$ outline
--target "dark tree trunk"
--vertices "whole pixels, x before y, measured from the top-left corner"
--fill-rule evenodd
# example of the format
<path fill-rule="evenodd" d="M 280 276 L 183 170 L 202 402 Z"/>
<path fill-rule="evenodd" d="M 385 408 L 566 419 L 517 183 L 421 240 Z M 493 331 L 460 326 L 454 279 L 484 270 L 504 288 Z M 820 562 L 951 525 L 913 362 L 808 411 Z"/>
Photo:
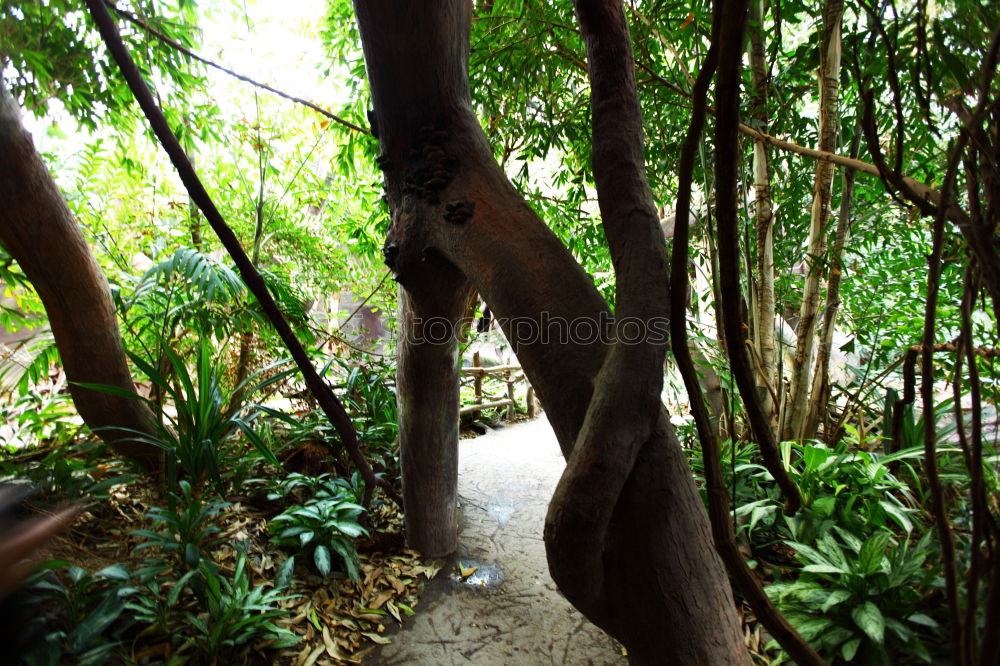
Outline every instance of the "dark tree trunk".
<path fill-rule="evenodd" d="M 550 569 L 561 590 L 587 617 L 624 643 L 633 663 L 749 664 L 726 575 L 712 545 L 707 519 L 682 452 L 658 397 L 666 337 L 658 344 L 614 345 L 617 323 L 579 264 L 516 192 L 497 163 L 471 107 L 467 76 L 470 6 L 462 0 L 429 3 L 367 0 L 355 2 L 375 107 L 373 115 L 392 218 L 385 256 L 402 288 L 403 330 L 411 330 L 413 317 L 433 313 L 448 320 L 459 315 L 466 279 L 483 297 L 506 334 L 548 414 L 569 465 L 550 507 L 546 530 Z M 434 352 L 402 340 L 398 378 L 403 455 L 416 457 L 403 472 L 407 499 L 431 508 L 407 517 L 408 537 L 444 552 L 454 547 L 456 372 L 451 342 Z M 647 190 L 644 196 L 609 204 L 602 195 L 602 215 L 620 277 L 619 322 L 624 308 L 644 318 L 667 306 L 662 235 Z M 641 148 L 628 144 L 629 168 L 598 175 L 599 185 L 642 190 Z M 609 1 L 580 9 L 592 31 L 625 27 L 619 3 Z M 595 171 L 617 158 L 614 139 L 597 142 L 599 119 L 595 111 Z M 626 133 L 638 130 L 637 104 L 624 126 Z M 431 471 L 431 482 L 406 477 Z M 436 408 L 427 413 L 429 396 L 437 396 Z"/>
<path fill-rule="evenodd" d="M 134 387 L 124 354 L 115 311 L 107 282 L 50 174 L 35 149 L 30 135 L 21 124 L 19 109 L 7 91 L 0 88 L 0 240 L 31 281 L 43 302 L 67 377 L 72 382 L 100 383 L 131 391 Z M 143 402 L 79 387 L 71 382 L 70 389 L 76 408 L 87 425 L 119 453 L 150 469 L 159 469 L 162 462 L 161 451 L 150 444 L 138 441 L 122 429 L 152 433 L 156 418 Z"/>
<path fill-rule="evenodd" d="M 399 406 L 399 431 L 406 535 L 410 545 L 431 558 L 453 553 L 457 546 L 456 498 L 458 465 L 458 411 L 459 407 L 458 342 L 454 333 L 461 326 L 469 291 L 465 279 L 454 269 L 435 270 L 434 265 L 429 265 L 421 280 L 431 289 L 411 293 L 404 289 L 400 290 L 397 391 Z"/>

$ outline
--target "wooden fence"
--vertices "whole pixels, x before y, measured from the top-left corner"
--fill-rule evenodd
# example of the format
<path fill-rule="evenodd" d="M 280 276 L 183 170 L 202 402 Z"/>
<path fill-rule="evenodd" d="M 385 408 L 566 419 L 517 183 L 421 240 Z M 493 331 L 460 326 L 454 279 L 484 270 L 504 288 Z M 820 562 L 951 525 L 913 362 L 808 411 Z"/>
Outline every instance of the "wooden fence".
<path fill-rule="evenodd" d="M 506 365 L 487 367 L 480 367 L 480 355 L 477 351 L 473 356 L 473 366 L 460 368 L 461 375 L 472 376 L 475 394 L 474 404 L 460 408 L 459 416 L 489 409 L 507 407 L 506 418 L 511 420 L 515 413 L 516 406 L 515 395 L 515 387 L 517 383 L 523 381 L 528 382 L 520 366 L 516 365 Z M 483 389 L 483 379 L 487 376 L 498 376 L 506 385 L 506 398 L 486 401 Z M 535 417 L 535 409 L 534 390 L 529 384 L 527 390 L 527 411 L 529 417 Z"/>

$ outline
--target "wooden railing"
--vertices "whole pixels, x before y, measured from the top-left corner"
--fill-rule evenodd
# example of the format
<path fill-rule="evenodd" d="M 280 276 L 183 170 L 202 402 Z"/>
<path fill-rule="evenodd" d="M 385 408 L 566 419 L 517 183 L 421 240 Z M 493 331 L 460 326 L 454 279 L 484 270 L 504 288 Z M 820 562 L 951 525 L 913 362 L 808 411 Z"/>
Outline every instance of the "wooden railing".
<path fill-rule="evenodd" d="M 473 366 L 460 368 L 461 375 L 473 376 L 473 384 L 475 393 L 474 404 L 460 408 L 459 416 L 489 409 L 507 408 L 506 419 L 513 419 L 516 410 L 515 389 L 516 384 L 521 381 L 528 382 L 519 365 L 505 365 L 489 367 L 480 366 L 480 356 L 477 351 L 473 356 Z M 499 376 L 506 385 L 506 398 L 502 399 L 485 401 L 485 395 L 483 389 L 483 379 L 487 376 Z M 529 417 L 535 417 L 535 409 L 534 390 L 529 384 L 527 390 L 527 412 Z"/>

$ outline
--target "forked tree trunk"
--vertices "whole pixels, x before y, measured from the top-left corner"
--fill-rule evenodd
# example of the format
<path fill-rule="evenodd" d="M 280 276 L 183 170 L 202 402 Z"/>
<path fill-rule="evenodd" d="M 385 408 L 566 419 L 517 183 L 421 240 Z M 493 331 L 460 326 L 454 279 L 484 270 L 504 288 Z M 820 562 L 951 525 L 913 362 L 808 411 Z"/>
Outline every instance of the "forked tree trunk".
<path fill-rule="evenodd" d="M 358 0 L 355 4 L 372 92 L 375 125 L 392 219 L 385 250 L 387 260 L 402 288 L 403 331 L 414 329 L 414 317 L 435 314 L 444 323 L 460 313 L 467 282 L 480 293 L 500 323 L 547 412 L 568 464 L 547 519 L 546 536 L 550 569 L 564 594 L 590 619 L 624 643 L 633 663 L 748 664 L 726 574 L 713 548 L 706 516 L 679 444 L 658 399 L 665 337 L 658 344 L 614 345 L 610 338 L 624 335 L 623 309 L 638 312 L 637 320 L 665 305 L 663 242 L 635 143 L 639 106 L 622 121 L 622 147 L 604 133 L 615 124 L 595 121 L 595 174 L 605 160 L 625 159 L 629 168 L 604 170 L 597 189 L 621 187 L 627 193 L 647 186 L 641 201 L 625 196 L 616 205 L 601 196 L 602 216 L 620 278 L 619 322 L 611 322 L 609 309 L 573 256 L 526 204 L 497 164 L 471 106 L 467 74 L 471 7 L 467 1 Z M 404 468 L 408 538 L 434 554 L 454 549 L 456 374 L 452 339 L 435 351 L 405 337 L 400 343 L 399 391 L 402 456 L 421 468 Z M 583 2 L 577 11 L 589 17 L 585 33 L 605 32 L 620 61 L 629 62 L 631 55 L 620 2 Z M 608 95 L 613 103 L 628 101 L 631 70 L 606 86 L 595 86 L 594 96 Z M 415 490 L 427 473 L 438 480 Z M 629 239 L 637 241 L 628 256 L 621 250 Z M 590 524 L 594 529 L 561 529 L 573 524 Z"/>
<path fill-rule="evenodd" d="M 834 165 L 826 161 L 818 161 L 815 180 L 808 241 L 805 260 L 806 272 L 800 316 L 796 329 L 797 343 L 792 365 L 790 400 L 783 429 L 783 439 L 801 439 L 805 436 L 804 429 L 808 396 L 810 385 L 809 374 L 815 342 L 820 294 L 820 280 L 826 260 L 827 236 Z M 823 41 L 821 46 L 819 86 L 820 96 L 819 149 L 826 152 L 835 152 L 839 120 L 838 99 L 841 57 L 841 24 L 844 6 L 842 0 L 826 0 L 823 13 Z"/>
<path fill-rule="evenodd" d="M 134 386 L 124 354 L 116 315 L 107 282 L 49 172 L 34 147 L 31 137 L 20 122 L 20 111 L 9 93 L 0 85 L 0 240 L 31 281 L 44 305 L 67 378 L 72 382 L 100 383 L 133 392 Z M 160 469 L 162 458 L 159 448 L 137 440 L 122 429 L 152 433 L 156 418 L 143 402 L 80 387 L 71 382 L 70 389 L 76 408 L 86 424 L 118 453 L 152 470 Z"/>

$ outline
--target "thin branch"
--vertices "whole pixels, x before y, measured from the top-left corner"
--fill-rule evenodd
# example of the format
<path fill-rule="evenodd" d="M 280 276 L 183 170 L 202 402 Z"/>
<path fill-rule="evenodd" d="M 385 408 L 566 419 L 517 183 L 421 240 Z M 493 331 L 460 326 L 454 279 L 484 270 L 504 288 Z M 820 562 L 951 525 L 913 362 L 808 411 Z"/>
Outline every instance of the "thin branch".
<path fill-rule="evenodd" d="M 941 277 L 944 233 L 945 206 L 940 206 L 934 220 L 933 233 L 933 247 L 930 262 L 921 356 L 921 392 L 924 415 L 924 458 L 926 474 L 932 500 L 932 510 L 941 544 L 947 603 L 949 609 L 951 650 L 956 664 L 968 664 L 963 637 L 963 616 L 959 598 L 955 543 L 947 511 L 936 458 L 936 417 L 934 401 L 934 378 L 933 347 L 938 297 Z M 941 192 L 942 203 L 946 205 L 950 198 L 962 152 L 967 142 L 968 132 L 962 131 L 952 149 Z M 966 618 L 974 622 L 974 618 Z"/>
<path fill-rule="evenodd" d="M 774 435 L 757 393 L 744 342 L 747 330 L 740 307 L 741 293 L 739 270 L 737 183 L 736 170 L 741 160 L 738 135 L 741 50 L 731 48 L 720 53 L 719 74 L 716 83 L 716 200 L 722 321 L 731 369 L 746 409 L 753 433 L 766 466 L 785 496 L 785 513 L 792 516 L 802 504 L 801 494 L 784 467 Z M 725 43 L 729 45 L 742 43 L 744 17 Z M 745 2 L 739 2 L 740 7 L 746 8 Z"/>
<path fill-rule="evenodd" d="M 205 189 L 150 91 L 122 41 L 114 21 L 108 13 L 102 0 L 85 0 L 106 44 L 164 149 L 168 154 L 191 198 L 199 207 L 235 263 L 242 278 L 293 357 L 308 387 L 335 428 L 350 456 L 366 481 L 364 504 L 368 506 L 375 487 L 381 487 L 387 496 L 401 506 L 401 499 L 388 482 L 375 476 L 361 450 L 353 424 L 343 405 L 330 387 L 320 376 L 271 295 L 265 283 Z"/>
<path fill-rule="evenodd" d="M 641 12 L 633 5 L 631 8 L 632 12 L 651 30 L 661 44 L 669 51 L 681 70 L 690 89 L 694 89 L 695 80 L 692 76 L 686 64 L 681 58 L 678 52 L 674 46 L 650 20 L 646 15 Z"/>
<path fill-rule="evenodd" d="M 973 253 L 982 272 L 982 278 L 993 301 L 995 319 L 1000 309 L 1000 266 L 994 246 L 992 230 L 986 226 L 974 224 L 972 218 L 948 196 L 942 191 L 936 191 L 926 185 L 904 176 L 897 170 L 889 169 L 882 151 L 875 118 L 875 94 L 871 87 L 870 76 L 862 78 L 860 64 L 855 60 L 854 64 L 862 103 L 862 126 L 869 151 L 880 176 L 893 196 L 897 192 L 919 208 L 923 214 L 930 216 L 941 214 L 949 219 L 962 234 Z M 979 132 L 979 126 L 989 108 L 988 102 L 993 78 L 996 71 L 1000 52 L 1000 25 L 994 31 L 984 58 L 979 100 L 975 111 L 963 124 L 958 140 L 964 145 Z"/>
<path fill-rule="evenodd" d="M 690 205 L 694 165 L 706 115 L 708 87 L 718 64 L 722 17 L 718 2 L 714 9 L 711 45 L 693 85 L 693 106 L 691 120 L 681 150 L 678 172 L 678 190 L 672 253 L 670 288 L 671 315 L 670 320 L 671 347 L 688 393 L 691 410 L 701 444 L 705 471 L 710 522 L 715 547 L 738 588 L 764 626 L 797 662 L 804 665 L 817 665 L 825 663 L 775 607 L 746 563 L 735 542 L 729 520 L 730 514 L 729 498 L 723 481 L 719 446 L 704 399 L 688 343 L 686 299 L 689 282 L 688 267 Z M 742 20 L 738 12 L 734 12 L 728 20 Z"/>
<path fill-rule="evenodd" d="M 109 0 L 105 0 L 105 5 L 127 21 L 143 30 L 158 40 L 193 59 L 239 80 L 293 102 L 304 106 L 337 123 L 354 131 L 370 135 L 370 131 L 328 111 L 313 103 L 236 72 L 197 54 L 170 37 L 150 26 L 140 17 L 127 11 L 114 6 Z"/>
<path fill-rule="evenodd" d="M 391 271 L 387 271 L 378 284 L 338 327 L 335 333 L 339 333 L 342 332 L 343 328 L 370 300 L 375 294 L 379 292 L 388 278 L 392 273 Z"/>
<path fill-rule="evenodd" d="M 970 548 L 971 560 L 967 576 L 966 598 L 967 602 L 964 640 L 966 653 L 971 661 L 976 653 L 977 643 L 977 609 L 979 602 L 979 587 L 985 564 L 982 548 L 983 541 L 991 536 L 989 530 L 991 518 L 986 498 L 983 473 L 982 408 L 981 387 L 973 338 L 971 318 L 976 294 L 978 290 L 972 267 L 967 265 L 966 269 L 961 311 L 961 337 L 968 366 L 968 380 L 972 414 L 971 444 L 965 448 L 970 454 L 966 461 L 969 469 L 973 527 Z M 955 381 L 955 396 L 958 419 L 959 433 L 966 444 L 961 405 L 960 378 L 956 372 Z M 961 354 L 955 364 L 961 364 Z"/>

